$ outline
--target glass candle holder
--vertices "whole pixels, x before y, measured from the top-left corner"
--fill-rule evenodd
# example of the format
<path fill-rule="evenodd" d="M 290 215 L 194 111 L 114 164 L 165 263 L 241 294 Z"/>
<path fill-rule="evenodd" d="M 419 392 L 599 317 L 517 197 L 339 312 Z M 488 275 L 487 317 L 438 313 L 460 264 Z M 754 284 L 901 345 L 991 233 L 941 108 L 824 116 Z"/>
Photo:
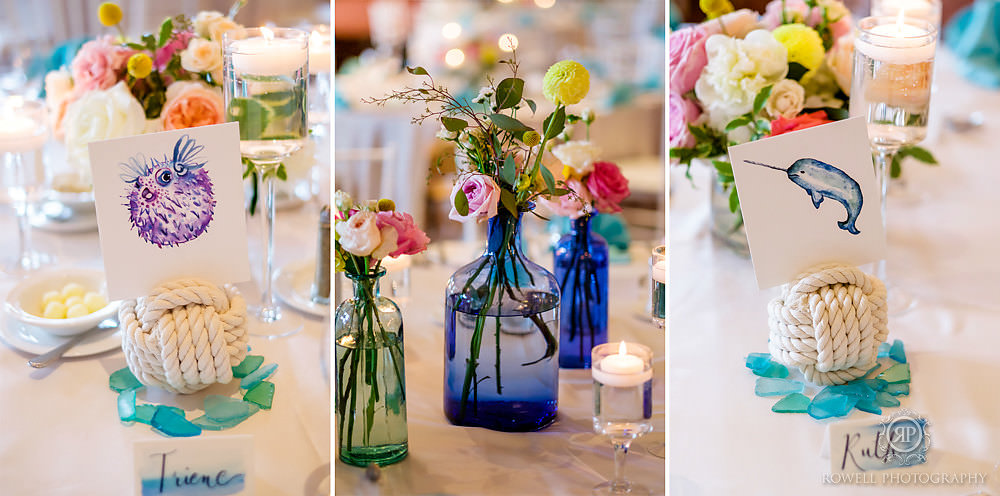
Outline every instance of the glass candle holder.
<path fill-rule="evenodd" d="M 925 20 L 929 22 L 938 30 L 940 30 L 942 13 L 942 4 L 940 0 L 872 0 L 870 12 L 872 17 L 888 17 L 897 18 L 901 11 L 906 17 Z"/>
<path fill-rule="evenodd" d="M 607 343 L 593 347 L 591 354 L 591 370 L 594 383 L 594 403 L 593 426 L 595 432 L 609 438 L 614 448 L 615 458 L 615 479 L 596 486 L 592 492 L 596 495 L 641 495 L 650 494 L 647 488 L 627 480 L 624 474 L 625 457 L 633 440 L 652 431 L 652 350 L 642 344 L 621 342 Z"/>
<path fill-rule="evenodd" d="M 6 189 L 17 217 L 18 235 L 18 254 L 16 259 L 5 266 L 5 271 L 17 277 L 54 261 L 52 257 L 34 250 L 32 246 L 30 217 L 32 204 L 38 200 L 46 182 L 46 173 L 37 158 L 48 138 L 45 107 L 44 102 L 24 99 L 18 95 L 0 99 L 0 182 Z"/>
<path fill-rule="evenodd" d="M 650 295 L 650 300 L 651 316 L 654 322 L 659 328 L 663 328 L 665 324 L 666 300 L 666 249 L 665 245 L 660 245 L 653 249 L 650 261 L 650 276 L 651 280 L 650 285 L 651 290 Z"/>
<path fill-rule="evenodd" d="M 223 83 L 227 120 L 239 122 L 241 155 L 253 163 L 263 194 L 263 223 L 264 241 L 262 302 L 249 308 L 251 316 L 250 333 L 268 337 L 288 335 L 302 329 L 302 320 L 294 316 L 283 317 L 272 292 L 275 202 L 274 183 L 282 160 L 302 147 L 308 135 L 307 114 L 308 45 L 309 33 L 295 29 L 243 28 L 227 31 L 223 36 L 224 71 Z"/>

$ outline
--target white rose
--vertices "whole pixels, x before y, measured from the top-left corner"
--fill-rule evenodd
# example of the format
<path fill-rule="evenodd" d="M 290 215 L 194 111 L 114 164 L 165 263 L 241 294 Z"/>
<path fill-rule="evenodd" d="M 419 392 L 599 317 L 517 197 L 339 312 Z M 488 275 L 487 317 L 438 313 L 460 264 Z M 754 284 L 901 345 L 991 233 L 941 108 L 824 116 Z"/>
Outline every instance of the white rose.
<path fill-rule="evenodd" d="M 765 112 L 772 120 L 781 117 L 788 119 L 794 118 L 803 110 L 805 99 L 805 90 L 798 82 L 788 79 L 784 79 L 774 85 L 765 107 Z"/>
<path fill-rule="evenodd" d="M 572 169 L 577 176 L 583 176 L 589 173 L 593 169 L 593 164 L 601 154 L 600 148 L 587 141 L 570 141 L 554 147 L 551 152 L 564 165 Z"/>
<path fill-rule="evenodd" d="M 209 38 L 214 41 L 221 43 L 222 42 L 223 34 L 227 31 L 241 28 L 243 27 L 225 16 L 223 18 L 214 20 L 209 27 Z"/>
<path fill-rule="evenodd" d="M 382 243 L 381 234 L 376 224 L 376 213 L 369 211 L 358 211 L 347 220 L 337 223 L 335 230 L 339 237 L 338 244 L 347 252 L 357 256 L 368 256 Z"/>
<path fill-rule="evenodd" d="M 63 123 L 68 158 L 74 163 L 85 165 L 89 163 L 88 142 L 138 135 L 142 133 L 146 125 L 145 113 L 141 105 L 132 95 L 124 82 L 120 82 L 106 90 L 97 90 L 86 93 L 68 107 Z"/>
<path fill-rule="evenodd" d="M 193 24 L 195 32 L 199 37 L 208 38 L 210 34 L 209 28 L 217 21 L 223 18 L 224 16 L 221 12 L 215 11 L 202 11 L 197 14 L 193 20 Z"/>
<path fill-rule="evenodd" d="M 745 39 L 734 39 L 724 35 L 711 35 L 706 42 L 707 64 L 695 86 L 695 92 L 709 117 L 709 125 L 721 132 L 734 117 L 750 112 L 755 97 L 760 90 L 783 79 L 787 73 L 787 49 L 767 30 L 756 30 L 749 33 Z"/>
<path fill-rule="evenodd" d="M 221 69 L 223 62 L 221 45 L 217 42 L 196 38 L 191 39 L 187 48 L 181 52 L 181 64 L 182 68 L 188 71 L 198 73 L 212 72 Z"/>

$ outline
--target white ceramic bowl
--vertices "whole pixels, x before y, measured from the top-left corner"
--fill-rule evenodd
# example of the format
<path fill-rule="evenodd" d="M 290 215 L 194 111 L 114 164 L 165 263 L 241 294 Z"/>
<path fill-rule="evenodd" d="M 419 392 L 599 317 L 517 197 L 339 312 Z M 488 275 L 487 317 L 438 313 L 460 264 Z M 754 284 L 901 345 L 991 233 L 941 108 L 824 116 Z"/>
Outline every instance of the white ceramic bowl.
<path fill-rule="evenodd" d="M 58 336 L 71 336 L 89 330 L 108 318 L 116 318 L 119 301 L 111 302 L 100 310 L 81 317 L 61 319 L 51 319 L 42 317 L 42 296 L 48 291 L 59 290 L 68 283 L 77 283 L 92 291 L 107 295 L 104 272 L 98 270 L 77 268 L 63 268 L 38 271 L 19 282 L 8 294 L 5 304 L 6 313 L 23 324 L 37 328 Z"/>

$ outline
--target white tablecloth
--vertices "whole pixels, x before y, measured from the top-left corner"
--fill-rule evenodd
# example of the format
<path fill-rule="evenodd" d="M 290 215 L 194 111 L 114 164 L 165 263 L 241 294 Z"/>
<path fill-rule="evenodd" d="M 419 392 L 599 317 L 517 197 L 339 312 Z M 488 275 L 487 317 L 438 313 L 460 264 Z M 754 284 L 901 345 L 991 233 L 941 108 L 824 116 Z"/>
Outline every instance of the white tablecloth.
<path fill-rule="evenodd" d="M 117 394 L 107 387 L 110 373 L 127 365 L 120 348 L 94 356 L 68 359 L 44 369 L 33 369 L 25 363 L 33 356 L 0 344 L 0 495 L 126 495 L 131 489 L 133 441 L 163 438 L 141 423 L 126 427 L 119 421 L 116 408 Z M 329 385 L 321 356 L 327 324 L 321 319 L 306 317 L 306 328 L 293 336 L 270 341 L 256 337 L 249 339 L 253 354 L 263 355 L 267 363 L 278 363 L 278 371 L 269 379 L 277 385 L 272 409 L 259 412 L 235 428 L 217 432 L 205 431 L 201 436 L 251 435 L 254 443 L 255 485 L 258 495 L 307 495 L 330 494 L 330 402 Z M 276 265 L 315 257 L 318 208 L 308 205 L 298 210 L 279 211 L 276 227 Z M 35 246 L 57 256 L 59 265 L 102 268 L 97 232 L 58 235 L 35 230 Z M 150 398 L 157 403 L 181 406 L 191 419 L 206 394 L 236 395 L 236 384 L 214 386 L 190 396 L 172 396 L 160 390 L 141 392 L 138 399 Z M 9 208 L 0 210 L 0 231 L 7 233 L 0 245 L 0 258 L 13 259 L 16 249 L 16 231 Z M 251 220 L 251 262 L 260 259 L 256 220 Z M 253 283 L 240 285 L 249 303 L 258 301 L 259 296 Z M 16 281 L 0 275 L 0 295 L 3 299 Z"/>
<path fill-rule="evenodd" d="M 695 170 L 695 186 L 688 185 L 681 168 L 671 171 L 670 230 L 670 474 L 672 495 L 761 494 L 902 494 L 967 495 L 979 489 L 1000 495 L 1000 473 L 993 470 L 1000 458 L 1000 400 L 995 389 L 1000 376 L 998 319 L 1000 315 L 1000 266 L 996 248 L 1000 242 L 1000 221 L 994 205 L 1000 170 L 994 165 L 1000 126 L 995 109 L 1000 109 L 1000 93 L 977 88 L 951 74 L 952 60 L 948 53 L 939 53 L 938 90 L 932 98 L 933 119 L 980 110 L 987 115 L 984 127 L 964 135 L 944 130 L 936 142 L 927 143 L 942 164 L 934 168 L 907 163 L 904 167 L 908 193 L 890 196 L 888 207 L 889 280 L 918 297 L 918 308 L 890 320 L 890 339 L 904 340 L 912 374 L 911 395 L 899 397 L 903 407 L 925 415 L 930 423 L 931 445 L 927 464 L 907 469 L 906 473 L 987 473 L 987 488 L 913 484 L 881 486 L 882 474 L 875 474 L 876 485 L 823 485 L 823 475 L 829 473 L 829 460 L 820 457 L 827 424 L 802 414 L 776 414 L 769 410 L 776 400 L 754 396 L 755 377 L 742 363 L 748 352 L 767 352 L 767 303 L 778 290 L 757 290 L 750 261 L 727 250 L 709 235 L 708 193 L 711 179 L 705 170 Z M 871 414 L 855 411 L 849 419 L 878 419 Z"/>
<path fill-rule="evenodd" d="M 509 433 L 450 425 L 443 413 L 443 382 L 444 288 L 452 272 L 472 258 L 448 257 L 457 266 L 433 265 L 412 268 L 412 297 L 403 306 L 405 343 L 409 455 L 403 461 L 383 468 L 383 476 L 376 486 L 364 480 L 364 469 L 335 461 L 335 494 L 427 495 L 440 494 L 468 496 L 481 495 L 568 495 L 589 494 L 592 487 L 613 476 L 613 453 L 609 440 L 592 433 L 593 396 L 590 370 L 560 370 L 559 412 L 555 423 L 536 433 Z M 626 461 L 626 477 L 647 486 L 654 495 L 665 493 L 664 460 L 651 455 L 648 449 L 662 446 L 664 427 L 664 335 L 643 316 L 648 295 L 648 247 L 634 246 L 632 264 L 610 266 L 610 312 L 609 336 L 612 341 L 625 340 L 646 344 L 654 350 L 654 432 L 635 441 Z M 535 260 L 551 268 L 551 258 Z"/>

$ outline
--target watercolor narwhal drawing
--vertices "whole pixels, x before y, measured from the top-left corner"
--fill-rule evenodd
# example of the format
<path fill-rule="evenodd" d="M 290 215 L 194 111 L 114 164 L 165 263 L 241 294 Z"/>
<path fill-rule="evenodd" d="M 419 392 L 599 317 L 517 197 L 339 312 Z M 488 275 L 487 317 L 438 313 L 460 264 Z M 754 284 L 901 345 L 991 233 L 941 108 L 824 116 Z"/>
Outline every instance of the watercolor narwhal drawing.
<path fill-rule="evenodd" d="M 802 158 L 795 161 L 790 167 L 786 169 L 748 160 L 743 162 L 785 172 L 789 180 L 803 189 L 810 195 L 814 207 L 818 210 L 825 197 L 841 203 L 845 207 L 848 216 L 846 220 L 837 223 L 840 228 L 854 235 L 861 234 L 856 226 L 856 222 L 861 212 L 863 204 L 863 196 L 858 182 L 840 169 L 824 162 L 811 158 Z"/>
<path fill-rule="evenodd" d="M 212 181 L 204 167 L 207 162 L 199 160 L 198 154 L 205 148 L 185 134 L 175 144 L 172 155 L 164 154 L 162 160 L 154 158 L 147 160 L 141 154 L 130 158 L 128 164 L 119 164 L 123 172 L 119 176 L 128 186 L 123 198 L 127 200 L 123 205 L 129 209 L 131 228 L 136 230 L 140 238 L 160 248 L 177 246 L 192 240 L 205 233 L 213 217 L 216 201 L 214 197 Z"/>

